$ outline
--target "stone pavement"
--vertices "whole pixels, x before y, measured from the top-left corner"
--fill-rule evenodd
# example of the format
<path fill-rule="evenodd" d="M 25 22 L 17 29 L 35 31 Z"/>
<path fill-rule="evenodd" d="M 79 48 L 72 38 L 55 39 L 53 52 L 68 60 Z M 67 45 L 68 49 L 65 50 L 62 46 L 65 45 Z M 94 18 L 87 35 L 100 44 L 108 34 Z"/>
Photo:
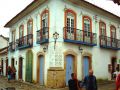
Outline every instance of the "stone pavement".
<path fill-rule="evenodd" d="M 0 90 L 1 90 L 1 89 L 6 90 L 5 88 L 10 87 L 15 87 L 15 90 L 68 90 L 67 86 L 66 88 L 54 89 L 46 88 L 37 84 L 34 84 L 22 82 L 11 80 L 8 84 L 7 79 L 6 77 L 2 77 L 0 76 Z M 97 90 L 115 90 L 115 86 L 114 82 L 108 82 L 106 83 L 102 83 L 98 85 L 98 87 L 99 89 Z"/>

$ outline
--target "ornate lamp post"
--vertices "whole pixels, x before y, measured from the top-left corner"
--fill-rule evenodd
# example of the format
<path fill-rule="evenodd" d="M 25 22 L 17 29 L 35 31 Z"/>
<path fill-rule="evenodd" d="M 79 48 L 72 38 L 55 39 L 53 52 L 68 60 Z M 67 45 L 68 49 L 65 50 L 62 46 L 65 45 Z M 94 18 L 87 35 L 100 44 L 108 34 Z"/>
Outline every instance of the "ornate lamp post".
<path fill-rule="evenodd" d="M 54 48 L 55 50 L 56 42 L 56 41 L 59 37 L 59 35 L 56 31 L 53 35 L 54 41 L 55 39 L 54 44 Z"/>

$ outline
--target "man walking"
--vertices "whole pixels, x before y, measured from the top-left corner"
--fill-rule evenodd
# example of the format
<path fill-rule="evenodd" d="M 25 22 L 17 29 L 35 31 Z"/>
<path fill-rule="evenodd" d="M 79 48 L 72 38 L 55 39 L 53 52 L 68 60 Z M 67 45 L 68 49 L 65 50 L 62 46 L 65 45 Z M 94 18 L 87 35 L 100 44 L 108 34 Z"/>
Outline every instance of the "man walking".
<path fill-rule="evenodd" d="M 72 73 L 71 76 L 72 80 L 71 78 L 68 82 L 69 88 L 69 90 L 79 90 L 78 81 L 75 73 Z"/>
<path fill-rule="evenodd" d="M 97 90 L 97 82 L 96 78 L 93 74 L 93 70 L 89 70 L 89 75 L 84 78 L 84 83 L 86 90 Z"/>

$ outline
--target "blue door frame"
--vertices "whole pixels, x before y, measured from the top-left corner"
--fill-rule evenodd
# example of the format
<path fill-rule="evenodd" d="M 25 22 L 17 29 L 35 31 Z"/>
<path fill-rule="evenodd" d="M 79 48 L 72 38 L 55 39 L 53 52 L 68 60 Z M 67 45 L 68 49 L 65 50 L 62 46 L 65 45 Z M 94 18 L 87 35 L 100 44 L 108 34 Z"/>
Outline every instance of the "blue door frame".
<path fill-rule="evenodd" d="M 44 58 L 45 57 L 41 56 L 40 57 L 39 66 L 40 64 L 39 68 L 40 72 L 39 70 L 39 81 L 40 85 L 44 85 Z"/>
<path fill-rule="evenodd" d="M 83 59 L 83 77 L 87 76 L 89 73 L 89 57 L 85 56 Z"/>
<path fill-rule="evenodd" d="M 68 82 L 70 78 L 71 80 L 71 72 L 72 74 L 74 70 L 72 69 L 74 69 L 73 65 L 73 61 L 74 59 L 72 55 L 67 55 L 66 58 L 66 86 L 68 86 Z"/>

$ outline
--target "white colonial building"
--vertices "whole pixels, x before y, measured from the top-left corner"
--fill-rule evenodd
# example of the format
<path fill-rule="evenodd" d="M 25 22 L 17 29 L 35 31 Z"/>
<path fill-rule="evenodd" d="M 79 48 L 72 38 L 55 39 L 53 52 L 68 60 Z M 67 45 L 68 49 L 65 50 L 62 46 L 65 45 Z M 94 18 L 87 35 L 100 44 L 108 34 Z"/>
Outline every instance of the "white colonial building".
<path fill-rule="evenodd" d="M 8 50 L 9 42 L 9 38 L 7 37 L 2 36 L 4 35 L 0 35 L 0 75 L 2 75 L 6 76 L 7 74 L 8 60 Z"/>
<path fill-rule="evenodd" d="M 81 80 L 84 76 L 88 74 L 88 69 L 93 69 L 97 79 L 111 79 L 112 75 L 110 74 L 115 71 L 116 67 L 119 66 L 120 58 L 120 17 L 115 15 L 96 6 L 86 1 L 82 0 L 34 0 L 31 4 L 9 21 L 5 26 L 10 28 L 10 46 L 8 58 L 9 58 L 9 64 L 15 66 L 17 70 L 16 74 L 16 79 L 22 79 L 27 82 L 41 83 L 39 85 L 44 85 L 50 87 L 63 87 L 67 85 L 70 78 L 70 74 L 73 72 L 77 73 L 78 80 Z"/>

